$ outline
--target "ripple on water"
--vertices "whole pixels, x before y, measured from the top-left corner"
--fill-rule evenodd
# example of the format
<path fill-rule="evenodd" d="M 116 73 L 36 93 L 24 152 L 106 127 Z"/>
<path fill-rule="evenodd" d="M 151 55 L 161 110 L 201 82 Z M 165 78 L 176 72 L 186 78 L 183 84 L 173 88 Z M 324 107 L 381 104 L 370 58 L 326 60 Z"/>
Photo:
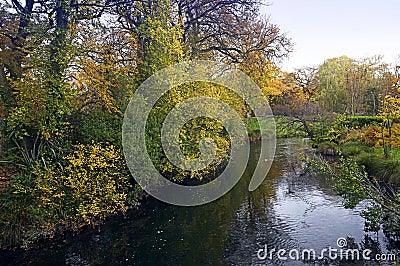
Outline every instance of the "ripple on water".
<path fill-rule="evenodd" d="M 365 238 L 363 230 L 364 221 L 359 215 L 360 209 L 348 210 L 342 206 L 342 199 L 332 192 L 331 182 L 319 177 L 298 174 L 299 162 L 296 156 L 304 147 L 304 142 L 300 139 L 278 140 L 276 157 L 269 174 L 261 186 L 253 192 L 248 191 L 248 182 L 251 177 L 251 169 L 247 169 L 243 177 L 234 189 L 222 198 L 207 205 L 189 208 L 173 206 L 150 199 L 139 210 L 129 213 L 126 218 L 111 219 L 99 230 L 93 230 L 70 239 L 64 244 L 49 250 L 37 250 L 15 253 L 5 258 L 0 256 L 0 265 L 147 265 L 298 265 L 304 263 L 297 261 L 289 261 L 283 262 L 276 259 L 261 261 L 257 258 L 257 251 L 266 244 L 270 248 L 300 249 L 312 248 L 318 251 L 329 246 L 336 247 L 336 242 L 339 237 L 352 236 L 356 243 L 382 249 L 385 253 L 387 244 L 381 232 L 377 244 L 373 238 Z M 256 164 L 260 145 L 252 144 L 253 157 L 249 162 L 250 168 Z"/>

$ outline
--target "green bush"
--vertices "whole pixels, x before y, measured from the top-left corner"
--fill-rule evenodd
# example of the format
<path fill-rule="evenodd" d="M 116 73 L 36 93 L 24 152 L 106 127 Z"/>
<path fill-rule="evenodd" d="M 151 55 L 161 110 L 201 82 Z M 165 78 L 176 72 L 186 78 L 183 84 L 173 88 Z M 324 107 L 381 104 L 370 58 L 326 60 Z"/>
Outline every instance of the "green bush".
<path fill-rule="evenodd" d="M 307 137 L 307 133 L 304 128 L 303 124 L 296 119 L 291 117 L 275 117 L 276 135 L 277 138 L 303 137 Z M 247 127 L 250 140 L 257 140 L 261 137 L 260 132 L 260 127 L 257 121 L 257 118 L 253 117 L 246 120 Z M 260 123 L 269 123 L 269 120 L 260 119 Z"/>
<path fill-rule="evenodd" d="M 294 118 L 288 117 L 275 117 L 276 131 L 277 138 L 303 137 L 308 137 L 307 133 L 304 128 L 303 124 L 301 122 Z"/>
<path fill-rule="evenodd" d="M 324 142 L 329 141 L 327 142 L 332 142 L 339 143 L 340 139 L 344 137 L 348 132 L 349 131 L 348 127 L 344 126 L 343 126 L 340 115 L 336 119 L 327 121 L 329 120 L 313 123 L 312 127 L 314 138 L 313 140 L 318 143 Z"/>
<path fill-rule="evenodd" d="M 347 127 L 356 129 L 361 128 L 365 126 L 373 125 L 377 126 L 378 125 L 383 121 L 382 118 L 375 116 L 345 116 L 345 118 L 343 122 L 343 125 L 347 126 Z"/>
<path fill-rule="evenodd" d="M 98 110 L 91 113 L 74 113 L 71 117 L 72 132 L 71 133 L 71 139 L 73 143 L 91 144 L 92 142 L 99 143 L 109 143 L 119 148 L 123 147 L 122 146 L 122 129 L 123 117 L 118 114 L 113 114 L 102 110 Z"/>
<path fill-rule="evenodd" d="M 0 248 L 12 248 L 23 244 L 24 236 L 28 231 L 32 231 L 32 227 L 33 215 L 32 208 L 35 204 L 35 200 L 31 192 L 33 186 L 34 188 L 34 178 L 30 175 L 19 175 L 13 177 L 9 184 L 2 193 L 0 199 Z M 21 187 L 25 189 L 20 190 Z"/>
<path fill-rule="evenodd" d="M 155 167 L 165 176 L 178 183 L 184 183 L 193 179 L 200 180 L 205 176 L 217 172 L 223 164 L 229 157 L 231 144 L 230 137 L 222 123 L 215 119 L 205 116 L 198 116 L 188 121 L 181 129 L 178 136 L 180 149 L 187 159 L 195 159 L 200 157 L 199 143 L 202 139 L 211 138 L 216 145 L 214 160 L 208 165 L 200 170 L 188 171 L 181 168 L 177 167 L 169 161 L 164 152 L 161 141 L 161 133 L 164 121 L 173 108 L 184 100 L 194 97 L 208 95 L 219 99 L 230 105 L 240 117 L 244 117 L 247 110 L 244 101 L 235 93 L 219 85 L 203 82 L 195 83 L 190 83 L 174 87 L 164 94 L 156 103 L 150 113 L 146 121 L 146 146 L 147 152 Z M 190 112 L 203 112 L 208 109 L 216 114 L 224 116 L 221 120 L 226 120 L 227 124 L 231 119 L 230 115 L 226 114 L 225 111 L 216 109 L 214 105 L 210 103 L 203 103 L 200 105 L 193 105 Z M 169 135 L 175 134 L 172 127 L 168 127 Z M 143 153 L 143 150 L 137 150 L 137 153 Z"/>
<path fill-rule="evenodd" d="M 335 118 L 315 123 L 312 128 L 314 135 L 314 139 L 316 142 L 331 141 L 338 143 L 342 142 L 347 137 L 349 132 L 362 129 L 360 128 L 369 128 L 374 129 L 382 122 L 381 118 L 374 116 L 355 116 L 337 115 Z M 365 137 L 371 138 L 371 134 Z"/>

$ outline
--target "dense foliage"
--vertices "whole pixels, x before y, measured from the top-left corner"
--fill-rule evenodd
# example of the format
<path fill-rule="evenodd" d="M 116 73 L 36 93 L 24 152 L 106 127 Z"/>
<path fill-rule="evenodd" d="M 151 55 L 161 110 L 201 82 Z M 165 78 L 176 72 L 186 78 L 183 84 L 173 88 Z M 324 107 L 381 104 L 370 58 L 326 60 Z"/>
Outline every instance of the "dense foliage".
<path fill-rule="evenodd" d="M 275 63 L 291 51 L 291 42 L 278 28 L 259 14 L 260 0 L 232 1 L 189 1 L 173 0 L 151 1 L 124 1 L 8 0 L 0 2 L 0 90 L 1 172 L 7 172 L 6 179 L 2 179 L 0 195 L 0 248 L 21 246 L 29 248 L 42 238 L 48 238 L 67 230 L 75 231 L 86 225 L 96 225 L 111 215 L 124 212 L 135 204 L 140 191 L 128 173 L 122 156 L 121 129 L 125 109 L 136 88 L 156 71 L 184 60 L 209 59 L 236 65 L 253 78 L 271 100 L 280 95 L 280 71 Z M 193 179 L 200 180 L 207 174 L 219 168 L 229 156 L 230 141 L 227 133 L 219 122 L 205 118 L 195 119 L 186 124 L 181 133 L 181 149 L 188 158 L 199 157 L 198 143 L 201 138 L 212 137 L 217 144 L 217 159 L 213 165 L 200 172 L 185 172 L 170 163 L 163 152 L 159 136 L 163 120 L 171 109 L 180 102 L 193 96 L 204 95 L 220 99 L 231 105 L 244 120 L 249 111 L 244 101 L 228 89 L 212 84 L 200 83 L 186 84 L 173 89 L 158 101 L 147 122 L 146 140 L 149 154 L 157 168 L 164 174 L 176 182 L 187 182 Z"/>
<path fill-rule="evenodd" d="M 369 230 L 375 231 L 384 219 L 388 235 L 395 236 L 398 232 L 398 188 L 400 184 L 400 125 L 399 68 L 384 63 L 380 56 L 356 60 L 345 56 L 328 59 L 319 66 L 303 68 L 287 73 L 278 68 L 278 62 L 292 51 L 291 40 L 275 25 L 260 15 L 261 0 L 192 1 L 176 0 L 149 1 L 93 0 L 77 1 L 55 0 L 7 0 L 0 2 L 0 150 L 0 173 L 6 173 L 0 181 L 0 248 L 21 246 L 30 247 L 41 238 L 48 238 L 67 230 L 75 231 L 84 226 L 99 224 L 111 215 L 124 212 L 135 204 L 140 191 L 129 174 L 122 157 L 121 130 L 123 115 L 130 98 L 141 83 L 160 69 L 186 60 L 209 59 L 234 65 L 252 78 L 268 99 L 276 116 L 278 137 L 308 136 L 321 154 L 346 156 L 333 168 L 321 162 L 323 172 L 334 176 L 338 192 L 345 198 L 347 207 L 353 207 L 363 199 L 371 200 L 371 208 L 365 211 Z M 187 172 L 174 166 L 166 157 L 163 151 L 160 136 L 163 121 L 174 106 L 188 98 L 198 96 L 209 96 L 223 101 L 233 107 L 247 125 L 251 140 L 259 140 L 260 134 L 259 122 L 252 117 L 253 113 L 241 98 L 230 90 L 211 83 L 198 82 L 181 85 L 172 89 L 159 100 L 149 116 L 146 127 L 147 150 L 155 166 L 167 177 L 176 182 L 186 184 L 197 181 L 220 169 L 229 157 L 230 143 L 228 133 L 218 121 L 203 117 L 192 120 L 184 126 L 180 135 L 180 148 L 185 156 L 192 159 L 199 157 L 199 141 L 204 138 L 213 138 L 218 147 L 214 164 L 200 171 Z M 382 194 L 381 184 L 390 188 L 391 194 Z"/>
<path fill-rule="evenodd" d="M 361 202 L 367 202 L 368 207 L 364 210 L 363 215 L 366 219 L 366 230 L 375 232 L 382 228 L 387 236 L 394 239 L 399 239 L 399 216 L 400 158 L 399 154 L 400 136 L 399 114 L 400 92 L 400 68 L 383 62 L 380 56 L 356 60 L 348 57 L 329 58 L 319 66 L 298 69 L 292 73 L 282 73 L 283 84 L 281 88 L 282 97 L 278 97 L 273 103 L 273 108 L 275 115 L 279 115 L 281 119 L 290 119 L 284 132 L 290 132 L 297 129 L 302 130 L 311 140 L 312 145 L 318 154 L 330 158 L 308 158 L 307 161 L 316 173 L 324 174 L 331 177 L 338 193 L 344 197 L 346 207 L 353 208 Z"/>
<path fill-rule="evenodd" d="M 135 200 L 131 187 L 128 181 L 128 173 L 118 169 L 123 169 L 121 155 L 117 149 L 111 145 L 102 146 L 98 144 L 80 144 L 73 147 L 71 152 L 65 155 L 63 165 L 45 160 L 35 161 L 30 167 L 30 172 L 25 172 L 14 177 L 4 192 L 1 202 L 0 210 L 2 214 L 0 220 L 2 237 L 0 242 L 1 246 L 20 246 L 29 247 L 31 242 L 43 237 L 51 238 L 65 230 L 76 230 L 87 224 L 96 225 L 111 214 L 127 211 L 128 204 L 133 204 Z"/>

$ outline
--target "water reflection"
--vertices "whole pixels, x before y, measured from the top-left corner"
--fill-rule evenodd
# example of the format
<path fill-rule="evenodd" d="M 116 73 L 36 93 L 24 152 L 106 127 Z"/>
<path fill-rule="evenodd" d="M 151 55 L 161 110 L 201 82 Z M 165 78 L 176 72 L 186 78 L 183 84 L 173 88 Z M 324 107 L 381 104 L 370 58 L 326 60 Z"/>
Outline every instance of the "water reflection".
<path fill-rule="evenodd" d="M 276 157 L 267 178 L 257 190 L 249 193 L 248 186 L 252 172 L 258 160 L 259 144 L 252 144 L 252 155 L 243 177 L 231 192 L 215 202 L 200 207 L 180 207 L 168 205 L 155 200 L 150 200 L 139 210 L 130 213 L 124 218 L 114 218 L 98 230 L 93 230 L 70 239 L 66 243 L 48 250 L 40 250 L 7 254 L 2 254 L 1 265 L 185 265 L 299 265 L 306 264 L 345 265 L 379 265 L 374 262 L 351 263 L 347 261 L 320 261 L 314 262 L 300 261 L 258 260 L 257 251 L 265 245 L 272 248 L 299 249 L 314 249 L 318 251 L 329 246 L 336 247 L 336 240 L 340 237 L 347 237 L 349 243 L 361 249 L 369 248 L 377 253 L 387 252 L 389 246 L 382 234 L 368 236 L 363 231 L 364 220 L 358 215 L 359 209 L 347 210 L 342 207 L 341 199 L 334 194 L 328 181 L 322 178 L 301 174 L 301 165 L 298 157 L 305 147 L 304 139 L 288 139 L 278 141 Z"/>

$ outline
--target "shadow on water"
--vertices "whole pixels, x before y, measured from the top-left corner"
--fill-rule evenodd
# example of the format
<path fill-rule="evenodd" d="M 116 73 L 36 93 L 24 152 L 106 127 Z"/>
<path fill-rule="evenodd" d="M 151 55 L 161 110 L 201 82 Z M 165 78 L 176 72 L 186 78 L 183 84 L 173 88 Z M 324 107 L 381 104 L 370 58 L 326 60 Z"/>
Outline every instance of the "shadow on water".
<path fill-rule="evenodd" d="M 247 188 L 260 151 L 260 143 L 252 143 L 250 162 L 242 178 L 230 192 L 215 202 L 197 207 L 177 207 L 160 202 L 151 198 L 138 210 L 128 213 L 126 217 L 112 219 L 99 229 L 90 231 L 70 239 L 66 243 L 48 250 L 35 250 L 2 254 L 0 265 L 227 265 L 301 265 L 305 264 L 342 265 L 379 265 L 376 263 L 363 261 L 353 264 L 348 261 L 281 261 L 276 258 L 260 260 L 257 255 L 257 251 L 265 247 L 279 249 L 314 249 L 318 252 L 327 247 L 337 248 L 336 242 L 339 237 L 347 237 L 348 244 L 361 249 L 368 248 L 377 253 L 389 252 L 388 244 L 381 232 L 378 236 L 365 234 L 363 230 L 364 222 L 359 215 L 360 209 L 350 210 L 344 209 L 340 198 L 333 193 L 330 183 L 325 179 L 301 173 L 301 164 L 298 157 L 305 148 L 305 139 L 286 139 L 278 141 L 275 159 L 267 178 L 257 190 L 249 192 Z"/>

